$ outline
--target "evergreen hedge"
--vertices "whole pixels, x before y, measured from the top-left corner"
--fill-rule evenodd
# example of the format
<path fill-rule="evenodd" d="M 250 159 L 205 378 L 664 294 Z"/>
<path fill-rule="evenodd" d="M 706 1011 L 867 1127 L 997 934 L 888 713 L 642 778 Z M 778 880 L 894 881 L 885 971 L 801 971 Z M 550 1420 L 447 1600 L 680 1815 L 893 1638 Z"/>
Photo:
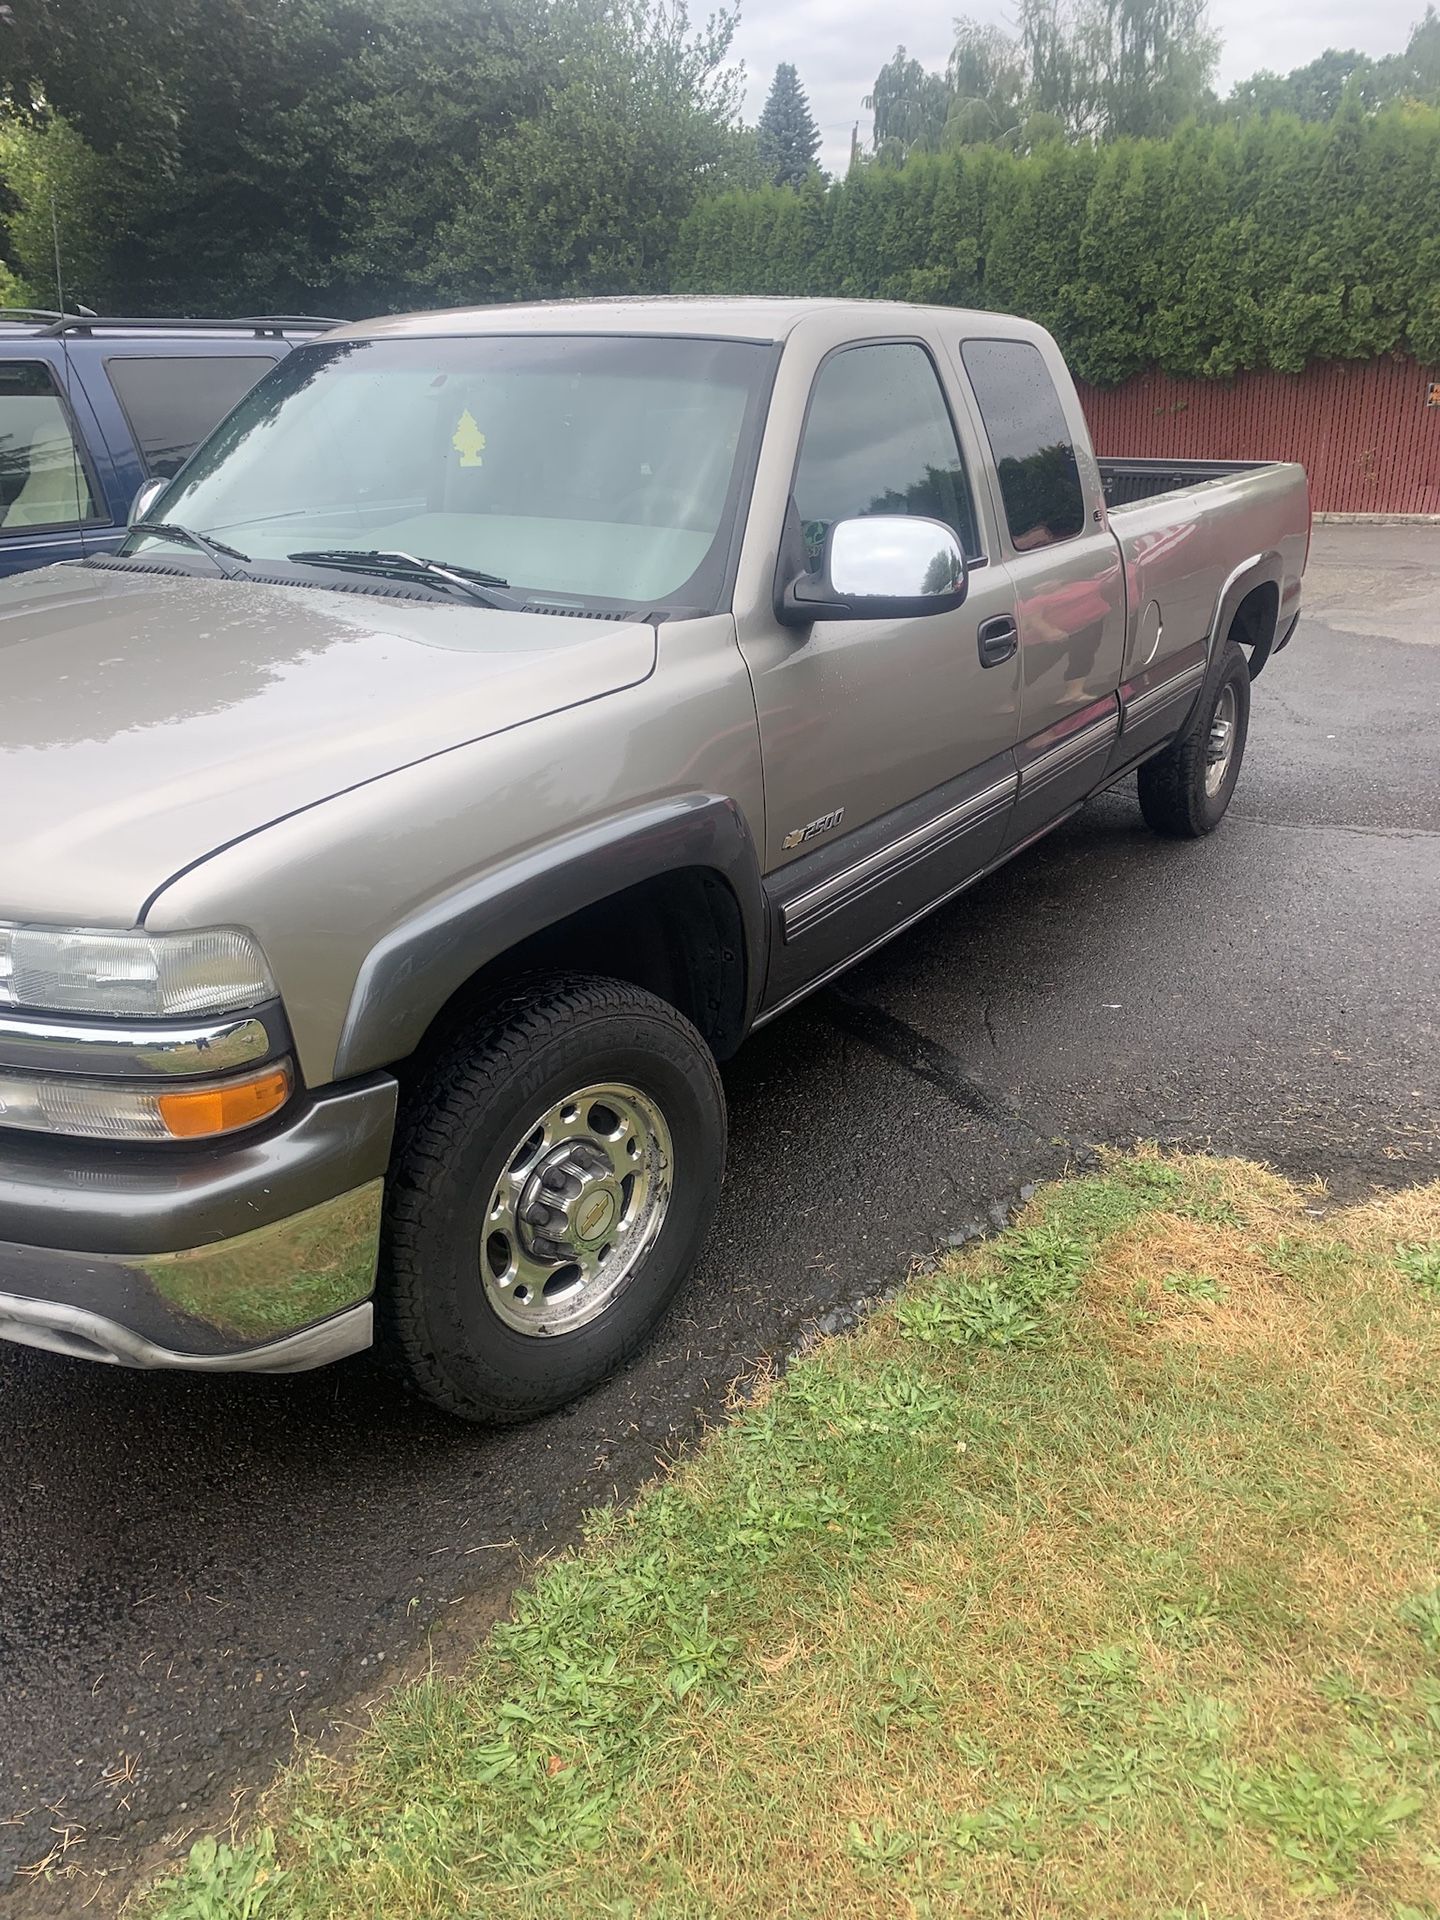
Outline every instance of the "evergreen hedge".
<path fill-rule="evenodd" d="M 1079 378 L 1110 386 L 1152 366 L 1183 376 L 1223 378 L 1249 367 L 1298 372 L 1314 359 L 1370 358 L 1399 348 L 1426 362 L 1440 361 L 1440 109 L 1404 104 L 1370 117 L 1349 110 L 1322 126 L 1275 116 L 1235 128 L 1191 125 L 1168 141 L 1121 141 L 1104 148 L 1049 146 L 1022 158 L 985 146 L 914 158 L 900 170 L 868 165 L 837 184 L 730 192 L 702 201 L 683 225 L 670 263 L 675 292 L 895 298 L 1015 312 L 1037 320 L 1056 334 Z"/>

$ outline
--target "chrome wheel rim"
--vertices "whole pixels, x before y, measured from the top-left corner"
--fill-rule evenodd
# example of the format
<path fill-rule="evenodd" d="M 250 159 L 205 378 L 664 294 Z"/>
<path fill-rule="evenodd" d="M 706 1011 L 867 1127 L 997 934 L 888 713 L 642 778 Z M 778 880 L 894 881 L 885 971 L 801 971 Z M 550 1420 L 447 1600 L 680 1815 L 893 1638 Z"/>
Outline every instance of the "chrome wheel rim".
<path fill-rule="evenodd" d="M 672 1192 L 673 1150 L 665 1117 L 654 1101 L 634 1087 L 616 1082 L 583 1086 L 549 1106 L 515 1143 L 492 1190 L 482 1230 L 479 1265 L 487 1299 L 498 1316 L 514 1330 L 539 1338 L 576 1330 L 600 1316 L 624 1289 L 664 1224 Z"/>
<path fill-rule="evenodd" d="M 1228 773 L 1233 756 L 1237 710 L 1234 686 L 1226 684 L 1216 704 L 1207 737 L 1205 783 L 1207 796 L 1213 798 L 1219 793 Z"/>

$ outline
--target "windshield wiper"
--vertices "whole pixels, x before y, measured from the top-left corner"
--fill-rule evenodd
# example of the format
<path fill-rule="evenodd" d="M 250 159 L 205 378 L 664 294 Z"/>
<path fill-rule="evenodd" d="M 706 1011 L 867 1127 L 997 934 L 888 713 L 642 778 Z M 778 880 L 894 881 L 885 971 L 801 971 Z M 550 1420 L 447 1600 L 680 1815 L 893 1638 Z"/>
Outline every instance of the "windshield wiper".
<path fill-rule="evenodd" d="M 398 551 L 378 550 L 321 549 L 298 551 L 287 556 L 292 563 L 323 567 L 364 574 L 448 585 L 483 605 L 497 609 L 517 610 L 522 603 L 512 596 L 494 590 L 507 588 L 508 581 L 480 570 L 445 564 Z"/>
<path fill-rule="evenodd" d="M 225 557 L 250 565 L 251 557 L 235 548 L 197 531 L 172 522 L 141 521 L 128 528 L 128 534 L 150 534 L 172 539 L 190 545 L 210 558 L 227 578 L 237 578 L 234 570 L 224 564 Z"/>

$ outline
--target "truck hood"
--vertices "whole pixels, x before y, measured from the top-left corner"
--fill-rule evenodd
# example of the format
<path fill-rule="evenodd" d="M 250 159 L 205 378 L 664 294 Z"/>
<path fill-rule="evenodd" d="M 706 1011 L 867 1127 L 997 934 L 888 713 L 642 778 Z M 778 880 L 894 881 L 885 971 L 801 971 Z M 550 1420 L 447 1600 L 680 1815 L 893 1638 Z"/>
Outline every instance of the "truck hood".
<path fill-rule="evenodd" d="M 0 919 L 131 925 L 156 887 L 210 852 L 288 814 L 415 761 L 637 683 L 654 669 L 655 633 L 646 623 L 492 610 L 457 602 L 189 576 L 163 576 L 72 565 L 47 569 L 0 584 L 0 785 L 8 827 L 0 841 Z"/>

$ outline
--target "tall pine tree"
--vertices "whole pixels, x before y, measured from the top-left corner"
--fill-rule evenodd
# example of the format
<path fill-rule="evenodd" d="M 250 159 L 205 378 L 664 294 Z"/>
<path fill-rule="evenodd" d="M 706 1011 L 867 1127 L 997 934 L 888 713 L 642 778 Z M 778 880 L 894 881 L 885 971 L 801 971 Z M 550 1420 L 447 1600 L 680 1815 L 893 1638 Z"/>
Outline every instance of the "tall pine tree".
<path fill-rule="evenodd" d="M 757 127 L 758 151 L 762 166 L 775 185 L 800 186 L 815 166 L 821 142 L 820 133 L 811 113 L 808 99 L 792 63 L 778 64 L 772 86 Z"/>

